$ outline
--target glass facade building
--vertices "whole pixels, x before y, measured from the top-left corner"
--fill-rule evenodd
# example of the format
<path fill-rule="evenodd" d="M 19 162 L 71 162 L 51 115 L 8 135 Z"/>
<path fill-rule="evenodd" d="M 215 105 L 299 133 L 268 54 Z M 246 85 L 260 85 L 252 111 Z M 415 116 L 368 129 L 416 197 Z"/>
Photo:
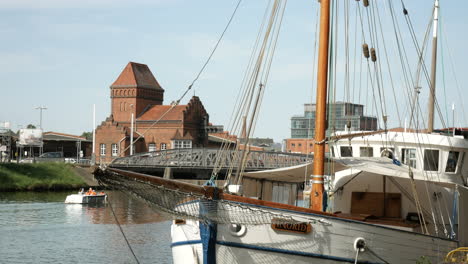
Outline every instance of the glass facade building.
<path fill-rule="evenodd" d="M 344 131 L 349 123 L 351 131 L 370 131 L 377 130 L 377 117 L 364 116 L 364 106 L 359 104 L 355 104 L 347 102 L 335 102 L 337 103 L 327 105 L 328 127 L 327 132 L 327 136 L 336 131 Z M 304 104 L 304 114 L 300 116 L 293 116 L 291 119 L 291 138 L 313 138 L 315 130 L 315 116 L 316 108 L 315 104 Z"/>

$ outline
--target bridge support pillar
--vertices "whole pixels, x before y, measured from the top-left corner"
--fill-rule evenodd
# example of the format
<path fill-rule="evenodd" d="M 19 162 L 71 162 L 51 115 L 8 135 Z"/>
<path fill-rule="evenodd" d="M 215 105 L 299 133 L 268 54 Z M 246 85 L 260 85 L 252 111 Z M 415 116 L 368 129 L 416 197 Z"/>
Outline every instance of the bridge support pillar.
<path fill-rule="evenodd" d="M 164 174 L 163 178 L 167 179 L 171 179 L 173 178 L 173 174 L 172 169 L 171 167 L 166 167 L 164 171 Z"/>

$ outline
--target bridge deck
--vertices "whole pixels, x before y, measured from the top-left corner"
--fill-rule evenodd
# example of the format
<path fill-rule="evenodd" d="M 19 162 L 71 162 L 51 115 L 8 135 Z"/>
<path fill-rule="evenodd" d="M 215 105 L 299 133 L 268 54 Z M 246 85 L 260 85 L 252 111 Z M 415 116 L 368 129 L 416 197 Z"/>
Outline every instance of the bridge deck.
<path fill-rule="evenodd" d="M 145 168 L 164 168 L 168 167 L 181 168 L 187 168 L 210 169 L 216 168 L 223 169 L 227 169 L 231 167 L 238 167 L 241 162 L 242 155 L 241 151 L 230 150 L 221 152 L 217 149 L 197 148 L 189 149 L 174 149 L 151 152 L 141 153 L 132 156 L 117 158 L 108 167 L 122 168 L 122 167 Z M 312 156 L 308 155 L 292 153 L 274 152 L 250 151 L 247 155 L 245 162 L 245 169 L 249 171 L 273 169 L 298 165 L 303 164 L 312 160 Z"/>

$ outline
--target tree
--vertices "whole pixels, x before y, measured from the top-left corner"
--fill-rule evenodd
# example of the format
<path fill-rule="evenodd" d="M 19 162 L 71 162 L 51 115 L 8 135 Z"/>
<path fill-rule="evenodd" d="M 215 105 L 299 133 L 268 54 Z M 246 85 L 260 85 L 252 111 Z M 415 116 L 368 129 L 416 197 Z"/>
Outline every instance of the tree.
<path fill-rule="evenodd" d="M 32 124 L 28 124 L 26 128 L 29 129 L 36 129 L 36 126 Z"/>
<path fill-rule="evenodd" d="M 92 132 L 83 132 L 81 135 L 81 137 L 83 137 L 87 139 L 88 140 L 92 140 L 93 137 Z"/>

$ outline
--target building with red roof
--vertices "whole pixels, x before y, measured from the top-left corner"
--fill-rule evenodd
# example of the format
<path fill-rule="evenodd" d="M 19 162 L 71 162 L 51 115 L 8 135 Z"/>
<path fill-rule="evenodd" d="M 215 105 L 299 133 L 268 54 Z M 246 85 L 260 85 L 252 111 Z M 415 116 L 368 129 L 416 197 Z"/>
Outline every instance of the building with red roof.
<path fill-rule="evenodd" d="M 204 147 L 208 145 L 208 132 L 216 132 L 220 126 L 214 127 L 209 125 L 209 116 L 199 97 L 193 96 L 186 105 L 164 105 L 164 90 L 151 72 L 147 65 L 133 62 L 129 62 L 117 79 L 110 87 L 111 99 L 111 115 L 96 128 L 96 141 L 95 150 L 97 163 L 103 162 L 108 163 L 114 158 L 130 154 L 131 119 L 133 113 L 134 121 L 134 131 L 133 136 L 135 153 L 178 148 Z"/>

